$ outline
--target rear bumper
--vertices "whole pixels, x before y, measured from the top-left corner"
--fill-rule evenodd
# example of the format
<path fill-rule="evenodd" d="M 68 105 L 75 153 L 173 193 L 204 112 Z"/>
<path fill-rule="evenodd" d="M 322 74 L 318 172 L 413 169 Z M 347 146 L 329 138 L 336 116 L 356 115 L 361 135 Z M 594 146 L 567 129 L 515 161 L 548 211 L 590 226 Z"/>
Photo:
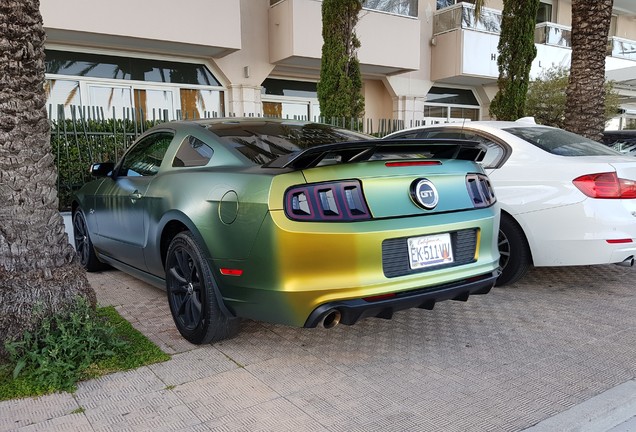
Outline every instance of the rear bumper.
<path fill-rule="evenodd" d="M 221 275 L 218 280 L 224 303 L 233 314 L 245 318 L 300 327 L 305 326 L 313 312 L 325 305 L 355 305 L 357 299 L 390 295 L 396 304 L 395 310 L 418 306 L 429 299 L 441 300 L 460 296 L 465 283 L 483 275 L 489 275 L 498 269 L 499 255 L 496 246 L 496 232 L 498 225 L 497 207 L 464 212 L 416 217 L 346 223 L 307 223 L 291 222 L 280 212 L 271 212 L 272 217 L 265 219 L 248 261 L 217 260 L 212 263 L 213 268 L 239 268 L 244 270 L 241 276 Z M 443 265 L 410 271 L 406 238 L 441 233 L 474 232 L 468 249 L 458 246 L 464 239 L 457 237 L 457 252 L 454 265 Z M 440 289 L 458 287 L 456 293 L 442 294 Z M 490 283 L 486 280 L 482 286 L 475 287 L 473 291 L 479 291 Z M 370 310 L 383 304 L 377 303 L 368 305 Z M 390 243 L 388 251 L 384 245 L 397 239 L 399 244 Z M 422 301 L 416 300 L 421 293 Z"/>
<path fill-rule="evenodd" d="M 499 275 L 499 269 L 488 274 L 436 287 L 409 291 L 397 293 L 394 297 L 388 299 L 373 301 L 369 301 L 362 299 L 354 299 L 329 302 L 318 307 L 311 313 L 304 326 L 309 329 L 320 325 L 326 317 L 336 310 L 340 316 L 340 324 L 352 325 L 361 319 L 369 317 L 376 317 L 390 319 L 394 312 L 412 308 L 418 308 L 431 310 L 437 302 L 448 300 L 455 300 L 466 301 L 470 295 L 486 294 L 490 291 Z"/>
<path fill-rule="evenodd" d="M 619 263 L 632 256 L 636 256 L 636 200 L 613 200 L 587 199 L 579 203 L 527 213 L 513 215 L 520 223 L 529 241 L 534 266 L 556 266 L 589 265 Z M 627 242 L 617 243 L 611 242 L 621 239 Z"/>

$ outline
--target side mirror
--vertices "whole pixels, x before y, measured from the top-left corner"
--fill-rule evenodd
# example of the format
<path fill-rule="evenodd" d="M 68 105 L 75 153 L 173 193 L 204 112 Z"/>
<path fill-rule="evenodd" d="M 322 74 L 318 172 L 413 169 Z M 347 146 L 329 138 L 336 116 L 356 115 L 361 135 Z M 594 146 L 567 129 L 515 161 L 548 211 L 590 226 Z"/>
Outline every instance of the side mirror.
<path fill-rule="evenodd" d="M 101 163 L 96 163 L 91 165 L 89 172 L 92 176 L 97 177 L 104 177 L 109 176 L 112 172 L 115 166 L 114 162 L 103 162 Z"/>

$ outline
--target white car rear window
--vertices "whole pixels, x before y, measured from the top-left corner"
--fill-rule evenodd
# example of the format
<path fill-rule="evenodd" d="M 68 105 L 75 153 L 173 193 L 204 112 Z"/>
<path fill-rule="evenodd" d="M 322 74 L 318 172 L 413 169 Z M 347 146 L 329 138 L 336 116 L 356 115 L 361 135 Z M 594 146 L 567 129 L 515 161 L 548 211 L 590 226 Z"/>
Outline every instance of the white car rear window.
<path fill-rule="evenodd" d="M 507 132 L 532 144 L 545 151 L 555 155 L 566 156 L 591 156 L 618 155 L 619 153 L 612 149 L 602 144 L 573 133 L 561 129 L 546 127 L 515 127 L 503 129 Z"/>

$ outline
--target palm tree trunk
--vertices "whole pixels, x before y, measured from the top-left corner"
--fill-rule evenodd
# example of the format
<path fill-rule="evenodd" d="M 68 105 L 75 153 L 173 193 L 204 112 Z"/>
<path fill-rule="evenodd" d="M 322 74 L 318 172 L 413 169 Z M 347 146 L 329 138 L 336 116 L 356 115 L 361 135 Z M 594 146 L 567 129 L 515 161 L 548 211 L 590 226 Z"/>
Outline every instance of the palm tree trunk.
<path fill-rule="evenodd" d="M 73 248 L 69 245 L 62 218 L 58 210 L 55 167 L 50 145 L 50 129 L 45 111 L 44 72 L 44 34 L 38 0 L 1 0 L 0 5 L 0 284 L 0 357 L 4 354 L 3 341 L 15 338 L 38 324 L 42 318 L 63 310 L 81 295 L 94 305 L 95 295 L 78 263 Z"/>
<path fill-rule="evenodd" d="M 594 140 L 600 140 L 605 126 L 605 63 L 613 0 L 572 0 L 572 55 L 570 76 L 566 93 L 565 128 L 570 131 L 587 137 Z"/>

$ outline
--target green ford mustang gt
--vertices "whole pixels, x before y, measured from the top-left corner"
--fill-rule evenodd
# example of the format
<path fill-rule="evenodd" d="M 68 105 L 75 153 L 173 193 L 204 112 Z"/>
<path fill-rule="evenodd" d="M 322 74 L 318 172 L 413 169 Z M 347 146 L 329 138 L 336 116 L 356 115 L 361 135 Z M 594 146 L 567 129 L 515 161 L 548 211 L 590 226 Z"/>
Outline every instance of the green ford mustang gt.
<path fill-rule="evenodd" d="M 168 122 L 150 129 L 133 144 L 118 163 L 93 164 L 90 171 L 97 179 L 84 185 L 72 202 L 75 244 L 84 266 L 91 272 L 108 264 L 167 290 L 168 303 L 179 332 L 192 343 L 210 343 L 236 334 L 240 317 L 303 327 L 350 325 L 365 317 L 390 318 L 395 311 L 414 307 L 431 309 L 436 302 L 449 299 L 466 300 L 470 294 L 485 294 L 491 289 L 499 272 L 496 240 L 499 221 L 498 205 L 487 177 L 476 162 L 483 153 L 475 142 L 453 140 L 380 140 L 323 124 L 258 118 Z"/>

